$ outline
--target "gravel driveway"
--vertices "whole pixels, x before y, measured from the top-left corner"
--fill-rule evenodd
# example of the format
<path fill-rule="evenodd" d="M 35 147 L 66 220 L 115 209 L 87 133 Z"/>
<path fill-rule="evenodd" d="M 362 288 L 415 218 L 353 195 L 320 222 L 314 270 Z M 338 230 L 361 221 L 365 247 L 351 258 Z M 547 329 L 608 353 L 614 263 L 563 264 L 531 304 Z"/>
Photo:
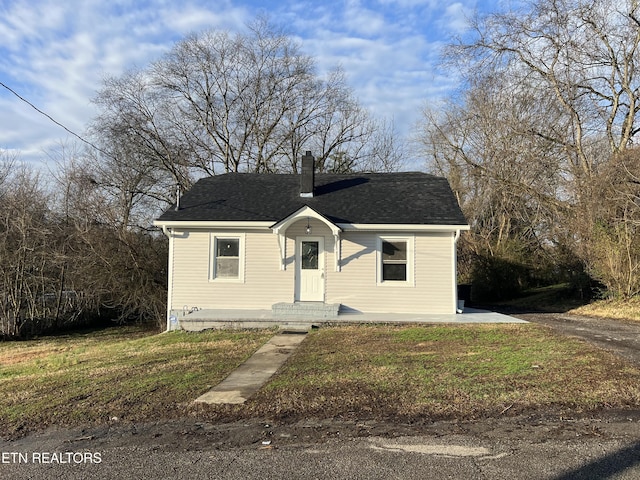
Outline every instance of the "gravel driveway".
<path fill-rule="evenodd" d="M 528 321 L 546 325 L 565 335 L 580 338 L 601 348 L 608 350 L 621 356 L 640 366 L 640 322 L 619 320 L 551 313 L 532 313 L 520 314 L 508 313 L 511 315 Z"/>

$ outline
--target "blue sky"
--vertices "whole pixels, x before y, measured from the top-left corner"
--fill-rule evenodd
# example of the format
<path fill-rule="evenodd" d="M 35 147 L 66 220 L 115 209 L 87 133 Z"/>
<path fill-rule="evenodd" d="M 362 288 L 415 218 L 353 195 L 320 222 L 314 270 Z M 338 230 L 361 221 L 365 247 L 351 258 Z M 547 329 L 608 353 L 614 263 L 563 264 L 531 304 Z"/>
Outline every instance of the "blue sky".
<path fill-rule="evenodd" d="M 436 67 L 442 46 L 453 36 L 464 32 L 467 18 L 477 9 L 488 11 L 499 8 L 487 0 L 368 0 L 314 1 L 188 0 L 177 2 L 167 0 L 0 0 L 0 81 L 76 133 L 82 134 L 96 111 L 91 101 L 105 76 L 118 75 L 132 67 L 143 67 L 161 56 L 176 42 L 189 33 L 211 28 L 239 31 L 259 13 L 266 13 L 300 43 L 304 52 L 315 57 L 320 73 L 340 64 L 358 98 L 375 115 L 393 121 L 398 131 L 406 135 L 419 119 L 422 106 L 440 99 L 456 85 L 456 80 L 443 75 Z M 44 117 L 4 88 L 0 87 L 0 149 L 17 153 L 23 162 L 39 162 L 56 155 L 62 144 L 68 148 L 75 139 L 63 129 Z"/>

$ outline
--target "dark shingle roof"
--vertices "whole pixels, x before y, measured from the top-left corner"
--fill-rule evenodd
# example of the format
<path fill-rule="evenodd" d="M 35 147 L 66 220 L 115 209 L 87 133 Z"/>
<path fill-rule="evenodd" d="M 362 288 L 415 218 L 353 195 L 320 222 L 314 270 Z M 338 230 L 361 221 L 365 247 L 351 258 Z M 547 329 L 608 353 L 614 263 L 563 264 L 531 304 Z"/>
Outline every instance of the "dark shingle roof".
<path fill-rule="evenodd" d="M 201 179 L 181 197 L 179 210 L 169 209 L 157 220 L 162 221 L 265 221 L 278 222 L 306 205 L 335 223 L 445 225 L 467 225 L 466 221 L 446 179 L 423 173 L 408 172 L 402 173 L 368 174 L 316 174 L 314 198 L 300 198 L 300 176 L 293 174 L 251 174 L 231 173 Z"/>

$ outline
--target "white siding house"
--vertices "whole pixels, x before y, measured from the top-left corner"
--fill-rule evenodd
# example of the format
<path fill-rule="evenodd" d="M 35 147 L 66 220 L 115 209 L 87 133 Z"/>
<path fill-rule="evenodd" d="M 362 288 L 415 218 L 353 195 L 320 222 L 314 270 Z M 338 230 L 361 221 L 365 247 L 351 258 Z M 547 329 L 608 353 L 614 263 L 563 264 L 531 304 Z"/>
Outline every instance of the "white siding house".
<path fill-rule="evenodd" d="M 156 222 L 169 238 L 169 276 L 167 329 L 175 328 L 188 311 L 271 311 L 275 320 L 281 315 L 317 315 L 324 319 L 339 320 L 340 314 L 349 312 L 438 313 L 455 313 L 457 306 L 456 263 L 456 243 L 461 231 L 469 228 L 445 179 L 421 173 L 313 175 L 313 158 L 306 152 L 302 175 L 229 174 L 202 179 L 180 199 L 180 208 L 167 210 Z M 297 306 L 310 306 L 312 310 L 296 310 Z"/>

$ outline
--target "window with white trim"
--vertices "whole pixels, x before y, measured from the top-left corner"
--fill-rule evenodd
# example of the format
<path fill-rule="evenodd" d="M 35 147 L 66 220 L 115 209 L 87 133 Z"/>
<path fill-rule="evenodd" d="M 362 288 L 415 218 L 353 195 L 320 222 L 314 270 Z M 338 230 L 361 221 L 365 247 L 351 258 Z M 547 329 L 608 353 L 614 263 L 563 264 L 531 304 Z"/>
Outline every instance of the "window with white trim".
<path fill-rule="evenodd" d="M 242 282 L 244 271 L 244 237 L 236 235 L 212 235 L 211 256 L 211 270 L 210 279 L 216 281 L 229 281 Z"/>
<path fill-rule="evenodd" d="M 378 266 L 377 283 L 380 285 L 413 285 L 413 261 L 414 241 L 414 237 L 386 236 L 379 236 L 377 244 L 377 260 Z"/>

